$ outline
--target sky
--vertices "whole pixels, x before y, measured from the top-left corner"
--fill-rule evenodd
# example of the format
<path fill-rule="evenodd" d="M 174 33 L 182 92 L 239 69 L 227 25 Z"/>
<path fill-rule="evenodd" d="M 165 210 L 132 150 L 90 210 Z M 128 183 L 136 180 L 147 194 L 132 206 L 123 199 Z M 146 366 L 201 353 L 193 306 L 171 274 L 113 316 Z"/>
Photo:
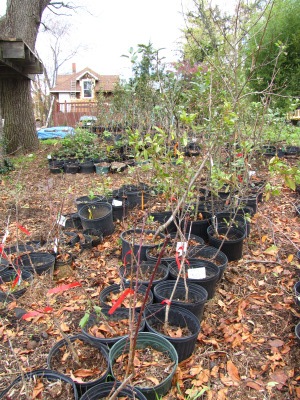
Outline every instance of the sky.
<path fill-rule="evenodd" d="M 164 57 L 166 62 L 178 61 L 179 55 L 179 43 L 184 40 L 182 30 L 185 26 L 184 12 L 191 9 L 194 0 L 72 0 L 73 5 L 80 6 L 71 16 L 56 16 L 46 10 L 43 15 L 45 22 L 50 16 L 55 21 L 67 21 L 70 26 L 70 32 L 63 42 L 62 49 L 64 54 L 68 54 L 73 49 L 81 45 L 75 56 L 64 63 L 59 72 L 64 73 L 71 73 L 72 63 L 76 63 L 77 72 L 87 67 L 102 75 L 118 75 L 122 78 L 128 78 L 131 73 L 131 64 L 128 58 L 120 57 L 124 54 L 128 54 L 130 47 L 136 49 L 138 44 L 147 44 L 151 41 L 155 49 L 164 48 L 159 54 Z M 51 55 L 49 51 L 49 36 L 39 33 L 36 46 L 39 56 L 47 68 L 51 63 Z M 0 0 L 0 15 L 5 14 L 5 0 Z M 226 0 L 226 7 L 230 7 L 233 0 Z M 225 0 L 216 0 L 224 8 Z"/>

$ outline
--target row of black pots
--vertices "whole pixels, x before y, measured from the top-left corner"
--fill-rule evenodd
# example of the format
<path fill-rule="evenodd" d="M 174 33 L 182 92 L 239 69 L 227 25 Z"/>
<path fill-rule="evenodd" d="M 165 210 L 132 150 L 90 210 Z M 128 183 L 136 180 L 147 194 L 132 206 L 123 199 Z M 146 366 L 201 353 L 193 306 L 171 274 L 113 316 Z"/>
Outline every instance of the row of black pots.
<path fill-rule="evenodd" d="M 261 151 L 264 156 L 269 157 L 274 157 L 276 154 L 278 157 L 291 156 L 296 156 L 300 154 L 300 147 L 298 146 L 286 146 L 278 148 L 276 148 L 276 146 L 271 145 L 267 145 L 262 147 Z"/>

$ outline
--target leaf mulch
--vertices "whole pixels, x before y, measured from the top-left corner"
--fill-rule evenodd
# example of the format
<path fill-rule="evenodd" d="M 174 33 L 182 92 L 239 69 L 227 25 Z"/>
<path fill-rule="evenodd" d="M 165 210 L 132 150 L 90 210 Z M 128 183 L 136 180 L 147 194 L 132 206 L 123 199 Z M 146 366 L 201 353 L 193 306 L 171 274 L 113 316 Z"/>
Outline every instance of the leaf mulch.
<path fill-rule="evenodd" d="M 294 330 L 300 319 L 300 309 L 295 303 L 293 287 L 299 279 L 299 264 L 296 253 L 300 246 L 299 218 L 295 214 L 294 204 L 300 203 L 298 195 L 284 186 L 281 195 L 259 204 L 258 211 L 251 223 L 251 233 L 245 243 L 243 259 L 229 264 L 224 276 L 217 286 L 215 297 L 206 304 L 196 347 L 193 355 L 178 366 L 174 379 L 172 389 L 162 400 L 183 400 L 202 390 L 204 395 L 199 397 L 208 400 L 245 399 L 270 399 L 283 400 L 300 398 L 300 376 L 299 365 L 300 349 Z M 0 304 L 0 390 L 5 389 L 19 374 L 20 367 L 26 372 L 39 368 L 45 368 L 47 355 L 54 344 L 62 338 L 53 321 L 53 312 L 65 334 L 73 335 L 80 332 L 79 322 L 93 300 L 95 305 L 99 306 L 99 293 L 107 285 L 120 282 L 121 246 L 119 238 L 122 231 L 137 225 L 137 218 L 143 217 L 143 212 L 135 210 L 128 218 L 124 224 L 116 223 L 114 233 L 95 248 L 88 250 L 81 250 L 78 243 L 71 251 L 75 258 L 70 266 L 64 266 L 55 271 L 52 280 L 48 276 L 35 278 L 24 296 L 8 305 Z M 30 240 L 52 241 L 57 234 L 55 228 L 58 215 L 76 212 L 75 199 L 92 191 L 97 195 L 105 183 L 106 176 L 78 174 L 50 175 L 45 156 L 50 151 L 43 149 L 29 162 L 24 162 L 7 177 L 0 178 L 0 199 L 1 241 L 7 226 L 10 232 L 6 243 L 15 243 L 18 237 L 20 244 Z M 113 189 L 137 178 L 126 171 L 113 175 Z M 49 289 L 81 281 L 82 286 L 76 286 L 64 291 L 49 294 Z M 268 177 L 267 171 L 263 177 L 264 167 L 258 166 L 259 176 L 276 183 L 276 179 Z M 35 315 L 25 320 L 21 318 L 23 312 L 35 311 Z M 16 227 L 16 222 L 30 232 L 30 236 Z"/>

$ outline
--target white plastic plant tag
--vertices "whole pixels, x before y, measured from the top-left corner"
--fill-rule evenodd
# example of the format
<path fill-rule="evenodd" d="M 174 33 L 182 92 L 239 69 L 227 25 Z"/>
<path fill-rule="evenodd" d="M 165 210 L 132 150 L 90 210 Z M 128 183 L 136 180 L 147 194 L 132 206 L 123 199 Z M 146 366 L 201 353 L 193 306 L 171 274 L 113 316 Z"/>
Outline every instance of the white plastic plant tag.
<path fill-rule="evenodd" d="M 187 244 L 189 243 L 185 242 L 177 242 L 176 247 L 176 252 L 178 252 L 179 256 L 182 256 L 182 249 L 178 249 L 181 247 L 183 248 L 184 253 L 186 253 L 187 249 Z"/>
<path fill-rule="evenodd" d="M 64 227 L 65 227 L 67 218 L 65 216 L 61 215 L 58 219 L 57 222 L 58 224 Z"/>
<path fill-rule="evenodd" d="M 123 202 L 115 199 L 113 199 L 112 204 L 112 206 L 122 206 L 123 203 L 121 203 Z"/>
<path fill-rule="evenodd" d="M 251 177 L 256 175 L 256 171 L 249 171 L 249 175 L 250 179 Z"/>
<path fill-rule="evenodd" d="M 55 244 L 53 247 L 54 253 L 57 253 L 58 248 L 57 247 Z"/>
<path fill-rule="evenodd" d="M 5 230 L 5 233 L 2 239 L 2 244 L 5 244 L 7 238 L 9 234 L 9 231 L 7 230 Z"/>
<path fill-rule="evenodd" d="M 47 157 L 47 159 L 52 159 L 52 158 L 51 154 L 48 154 Z"/>
<path fill-rule="evenodd" d="M 198 268 L 188 269 L 188 278 L 191 279 L 205 279 L 206 277 L 206 271 L 205 267 L 202 267 Z"/>
<path fill-rule="evenodd" d="M 300 296 L 298 296 L 297 299 L 300 303 Z"/>

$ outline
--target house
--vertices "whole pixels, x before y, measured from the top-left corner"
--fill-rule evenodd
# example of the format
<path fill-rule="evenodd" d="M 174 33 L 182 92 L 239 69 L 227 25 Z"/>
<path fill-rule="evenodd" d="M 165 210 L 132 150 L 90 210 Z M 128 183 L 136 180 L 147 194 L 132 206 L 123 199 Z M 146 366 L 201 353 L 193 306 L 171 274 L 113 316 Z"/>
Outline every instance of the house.
<path fill-rule="evenodd" d="M 100 75 L 88 67 L 76 73 L 76 64 L 72 63 L 72 74 L 57 75 L 56 85 L 49 92 L 55 96 L 55 102 L 53 118 L 55 126 L 68 124 L 68 126 L 75 126 L 80 117 L 84 115 L 93 115 L 97 116 L 97 96 L 101 91 L 109 104 L 109 98 L 112 96 L 115 86 L 119 81 L 119 75 Z M 67 115 L 61 115 L 62 113 Z"/>

